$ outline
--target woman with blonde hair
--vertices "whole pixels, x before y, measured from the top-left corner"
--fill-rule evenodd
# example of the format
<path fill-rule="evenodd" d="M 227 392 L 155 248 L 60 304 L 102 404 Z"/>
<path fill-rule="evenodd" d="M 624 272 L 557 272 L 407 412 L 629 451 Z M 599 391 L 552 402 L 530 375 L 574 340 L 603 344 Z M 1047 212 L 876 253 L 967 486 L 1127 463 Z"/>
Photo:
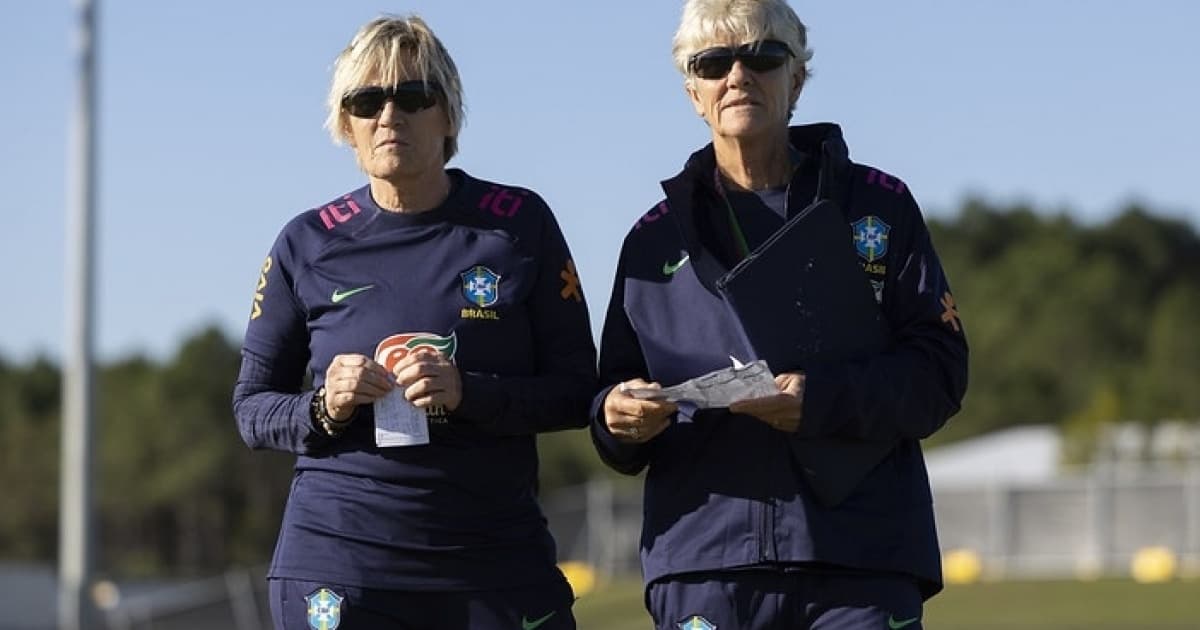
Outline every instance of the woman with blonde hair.
<path fill-rule="evenodd" d="M 546 202 L 529 189 L 484 181 L 445 165 L 456 152 L 463 119 L 462 88 L 453 60 L 424 21 L 414 16 L 378 18 L 363 26 L 335 62 L 327 125 L 335 140 L 351 146 L 368 184 L 296 216 L 282 229 L 259 274 L 243 348 L 243 361 L 233 401 L 241 436 L 249 446 L 295 453 L 296 469 L 269 575 L 272 616 L 278 628 L 574 629 L 572 591 L 556 565 L 555 546 L 535 496 L 538 433 L 586 426 L 588 403 L 596 390 L 595 357 L 587 310 L 567 245 Z M 308 373 L 314 388 L 303 388 Z"/>

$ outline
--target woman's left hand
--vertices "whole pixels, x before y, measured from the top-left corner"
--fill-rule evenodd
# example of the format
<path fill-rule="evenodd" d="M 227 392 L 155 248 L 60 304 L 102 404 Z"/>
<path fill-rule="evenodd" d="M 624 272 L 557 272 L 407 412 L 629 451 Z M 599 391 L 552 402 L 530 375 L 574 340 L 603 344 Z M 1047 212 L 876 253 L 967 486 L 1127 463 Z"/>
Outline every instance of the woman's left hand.
<path fill-rule="evenodd" d="M 393 371 L 398 384 L 404 391 L 405 398 L 418 407 L 430 411 L 438 410 L 439 406 L 447 412 L 455 410 L 462 401 L 462 388 L 461 377 L 457 367 L 440 353 L 428 350 L 422 350 L 410 354 L 396 364 Z"/>
<path fill-rule="evenodd" d="M 729 406 L 730 412 L 751 415 L 778 430 L 790 433 L 796 432 L 799 428 L 802 417 L 802 409 L 805 381 L 805 375 L 797 372 L 787 372 L 775 376 L 775 382 L 780 390 L 779 394 L 765 397 L 735 402 Z"/>

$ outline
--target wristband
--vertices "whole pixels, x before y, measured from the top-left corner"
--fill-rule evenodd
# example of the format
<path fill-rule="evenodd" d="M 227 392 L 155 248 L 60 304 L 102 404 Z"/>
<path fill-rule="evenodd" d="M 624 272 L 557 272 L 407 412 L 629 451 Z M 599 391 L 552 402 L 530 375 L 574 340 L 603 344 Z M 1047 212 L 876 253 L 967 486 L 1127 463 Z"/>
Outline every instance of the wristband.
<path fill-rule="evenodd" d="M 325 434 L 331 437 L 339 437 L 350 423 L 350 418 L 343 421 L 334 420 L 329 414 L 325 402 L 326 387 L 322 384 L 314 393 L 310 406 L 310 417 L 315 426 L 319 427 Z"/>

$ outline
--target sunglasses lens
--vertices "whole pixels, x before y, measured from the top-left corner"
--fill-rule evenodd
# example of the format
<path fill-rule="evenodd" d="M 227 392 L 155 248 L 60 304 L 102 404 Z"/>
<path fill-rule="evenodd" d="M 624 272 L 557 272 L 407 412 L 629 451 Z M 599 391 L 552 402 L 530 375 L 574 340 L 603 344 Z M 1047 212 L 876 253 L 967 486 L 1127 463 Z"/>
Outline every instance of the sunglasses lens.
<path fill-rule="evenodd" d="M 726 76 L 733 66 L 734 57 L 728 49 L 703 52 L 698 54 L 692 59 L 692 71 L 699 77 L 705 79 L 717 79 Z"/>
<path fill-rule="evenodd" d="M 383 108 L 386 97 L 383 88 L 373 87 L 357 90 L 347 95 L 343 100 L 343 106 L 350 115 L 360 118 L 370 118 L 376 116 Z"/>
<path fill-rule="evenodd" d="M 431 107 L 437 103 L 435 93 L 441 88 L 435 83 L 426 83 L 418 81 L 408 81 L 392 88 L 384 88 L 376 86 L 362 88 L 352 91 L 343 98 L 342 106 L 352 116 L 360 118 L 373 118 L 381 112 L 387 100 L 391 99 L 397 108 L 407 113 L 414 113 Z"/>
<path fill-rule="evenodd" d="M 766 40 L 750 48 L 742 59 L 745 64 L 752 70 L 756 72 L 765 72 L 781 67 L 792 54 L 790 49 L 785 43 L 773 40 Z"/>
<path fill-rule="evenodd" d="M 782 66 L 786 60 L 786 56 L 766 54 L 761 52 L 757 54 L 750 54 L 739 57 L 746 66 L 746 67 L 755 72 L 765 72 L 773 70 Z"/>
<path fill-rule="evenodd" d="M 423 89 L 418 91 L 397 91 L 393 97 L 393 101 L 396 107 L 407 113 L 414 113 L 433 106 L 436 102 L 435 98 L 430 94 L 426 94 Z"/>
<path fill-rule="evenodd" d="M 741 46 L 735 49 L 725 47 L 708 49 L 695 54 L 691 59 L 691 71 L 697 76 L 704 79 L 719 79 L 725 77 L 732 68 L 735 59 L 740 61 L 750 70 L 756 72 L 766 72 L 782 67 L 792 53 L 785 43 L 773 40 L 766 40 Z"/>

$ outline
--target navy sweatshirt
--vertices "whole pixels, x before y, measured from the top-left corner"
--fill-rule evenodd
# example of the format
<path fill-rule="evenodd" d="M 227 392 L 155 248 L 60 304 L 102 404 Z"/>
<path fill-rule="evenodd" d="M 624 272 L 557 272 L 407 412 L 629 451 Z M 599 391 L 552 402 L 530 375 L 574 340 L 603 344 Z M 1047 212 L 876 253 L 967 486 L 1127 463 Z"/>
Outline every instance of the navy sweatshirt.
<path fill-rule="evenodd" d="M 927 598 L 941 589 L 940 560 L 928 480 L 918 441 L 936 431 L 958 410 L 967 382 L 967 344 L 950 289 L 917 205 L 904 182 L 879 170 L 850 162 L 837 125 L 821 124 L 791 128 L 789 142 L 801 158 L 786 195 L 788 216 L 823 197 L 840 204 L 863 269 L 862 281 L 870 284 L 893 335 L 887 351 L 865 359 L 807 365 L 802 418 L 798 434 L 784 434 L 757 420 L 721 409 L 693 411 L 683 407 L 667 430 L 645 445 L 619 443 L 605 426 L 602 402 L 613 384 L 638 376 L 669 385 L 727 366 L 740 347 L 730 313 L 713 286 L 738 260 L 711 145 L 693 154 L 680 174 L 662 184 L 667 197 L 636 222 L 624 241 L 601 341 L 600 376 L 605 389 L 593 401 L 592 437 L 603 460 L 621 473 L 636 474 L 647 468 L 641 550 L 645 582 L 680 573 L 750 567 L 820 568 L 908 575 L 916 579 Z M 790 442 L 818 436 L 889 442 L 895 447 L 844 502 L 830 507 L 817 501 L 800 476 Z M 744 214 L 740 220 L 753 228 L 755 217 Z"/>
<path fill-rule="evenodd" d="M 566 244 L 548 206 L 532 191 L 481 181 L 451 169 L 452 192 L 439 208 L 413 215 L 381 211 L 365 187 L 297 216 L 281 232 L 260 272 L 243 348 L 243 363 L 233 400 L 240 434 L 249 446 L 296 453 L 296 471 L 269 576 L 375 588 L 407 590 L 470 590 L 559 580 L 554 545 L 535 497 L 537 473 L 536 433 L 586 426 L 589 402 L 596 390 L 595 354 L 584 297 Z M 356 352 L 373 358 L 379 341 L 396 334 L 410 334 L 450 355 L 463 377 L 462 403 L 449 417 L 431 420 L 429 445 L 376 448 L 371 405 L 360 406 L 343 436 L 332 439 L 313 426 L 308 412 L 313 391 L 300 391 L 307 372 L 318 387 L 333 356 Z"/>

